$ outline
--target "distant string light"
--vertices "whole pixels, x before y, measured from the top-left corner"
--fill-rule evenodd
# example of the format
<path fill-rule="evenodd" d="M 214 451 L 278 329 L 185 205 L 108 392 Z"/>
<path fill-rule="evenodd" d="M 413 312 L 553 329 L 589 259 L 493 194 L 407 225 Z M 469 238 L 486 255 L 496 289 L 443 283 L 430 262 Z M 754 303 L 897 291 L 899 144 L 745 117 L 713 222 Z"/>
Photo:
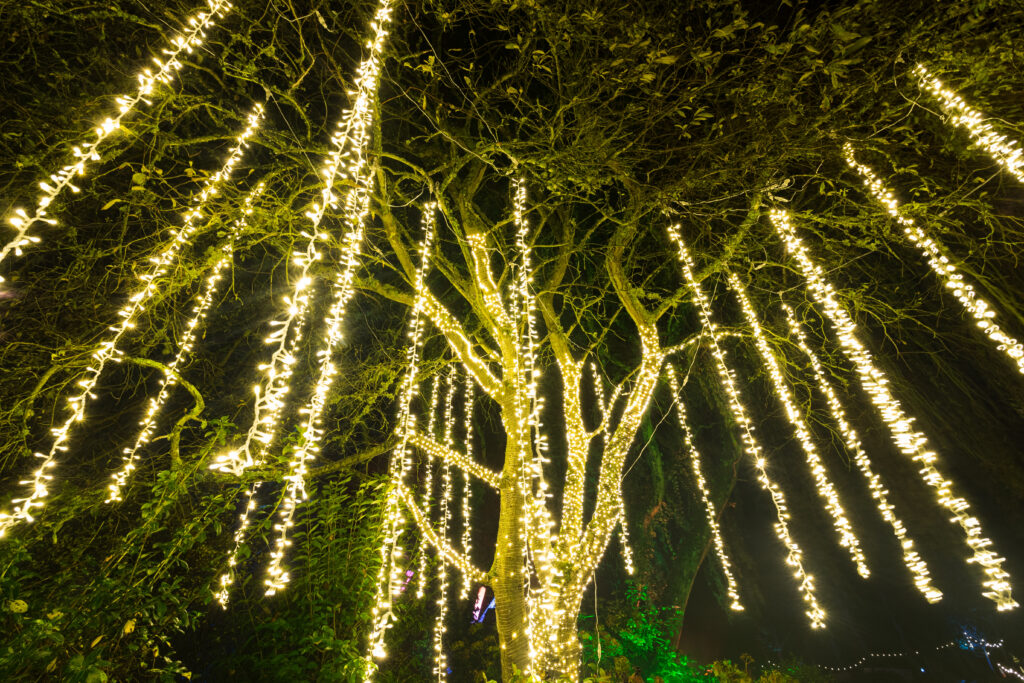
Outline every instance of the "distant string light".
<path fill-rule="evenodd" d="M 895 508 L 888 500 L 889 492 L 882 483 L 880 475 L 874 472 L 870 458 L 863 449 L 859 436 L 850 423 L 834 389 L 825 374 L 822 364 L 809 345 L 805 334 L 792 309 L 783 301 L 782 306 L 785 312 L 791 334 L 797 345 L 809 360 L 819 390 L 826 398 L 832 418 L 839 427 L 848 451 L 853 455 L 855 463 L 867 482 L 872 496 L 877 502 L 877 507 L 883 519 L 889 523 L 901 547 L 903 561 L 914 577 L 915 586 L 931 604 L 942 599 L 943 593 L 932 585 L 929 569 L 916 551 L 914 541 L 910 538 L 902 521 L 895 513 Z"/>
<path fill-rule="evenodd" d="M 833 521 L 833 526 L 839 536 L 841 546 L 847 549 L 861 577 L 866 578 L 871 574 L 858 539 L 848 518 L 811 435 L 775 356 L 765 337 L 760 323 L 743 285 L 735 273 L 728 272 L 727 280 L 736 295 L 775 393 L 785 409 L 788 420 L 793 428 L 804 452 L 807 463 L 815 482 L 818 493 Z"/>
<path fill-rule="evenodd" d="M 465 444 L 466 458 L 468 462 L 473 462 L 473 415 L 475 400 L 475 386 L 471 372 L 466 368 L 463 399 Z M 471 557 L 472 544 L 471 513 L 471 485 L 470 474 L 465 468 L 462 472 L 463 484 L 463 495 L 461 508 L 462 516 L 462 551 L 467 558 Z M 464 573 L 460 598 L 464 600 L 468 598 L 472 584 L 471 577 Z"/>
<path fill-rule="evenodd" d="M 100 377 L 108 362 L 121 362 L 124 352 L 117 347 L 121 339 L 129 330 L 135 328 L 137 320 L 159 288 L 158 279 L 166 275 L 182 248 L 190 243 L 202 222 L 209 200 L 218 194 L 221 185 L 229 178 L 263 119 L 264 106 L 258 104 L 248 116 L 246 128 L 236 137 L 236 143 L 224 164 L 218 172 L 206 180 L 197 196 L 193 198 L 191 208 L 186 212 L 182 226 L 175 231 L 172 239 L 157 255 L 149 259 L 150 269 L 138 277 L 141 287 L 118 312 L 121 322 L 109 328 L 110 336 L 92 353 L 92 360 L 84 378 L 77 382 L 80 392 L 68 399 L 70 414 L 63 424 L 51 430 L 54 440 L 48 453 L 33 453 L 41 462 L 30 479 L 18 482 L 29 487 L 26 496 L 12 501 L 15 507 L 11 513 L 0 513 L 0 538 L 17 523 L 34 521 L 31 512 L 35 508 L 42 508 L 53 476 L 50 472 L 57 462 L 58 454 L 67 451 L 72 427 L 85 419 L 85 408 Z"/>
<path fill-rule="evenodd" d="M 966 500 L 953 494 L 951 481 L 944 478 L 936 466 L 937 455 L 930 450 L 926 435 L 913 429 L 914 418 L 908 416 L 888 388 L 889 379 L 874 363 L 873 356 L 856 335 L 856 326 L 849 314 L 839 303 L 835 290 L 824 278 L 824 270 L 812 261 L 806 247 L 797 235 L 787 212 L 775 209 L 771 213 L 771 219 L 788 252 L 796 262 L 806 281 L 809 294 L 819 305 L 833 326 L 843 351 L 856 368 L 864 387 L 890 431 L 893 439 L 899 450 L 919 466 L 918 473 L 922 480 L 934 489 L 940 506 L 952 513 L 951 521 L 957 522 L 964 532 L 966 542 L 972 553 L 967 562 L 980 564 L 986 577 L 983 595 L 994 601 L 1000 611 L 1016 608 L 1018 604 L 1012 597 L 1008 573 L 1000 567 L 1005 559 L 988 549 L 993 543 L 983 536 L 980 522 L 969 514 L 970 506 Z"/>
<path fill-rule="evenodd" d="M 987 301 L 977 295 L 974 286 L 965 282 L 963 275 L 945 254 L 946 250 L 941 244 L 912 219 L 902 215 L 899 210 L 899 205 L 892 192 L 882 182 L 870 167 L 860 163 L 855 159 L 852 146 L 847 142 L 843 149 L 847 163 L 860 174 L 871 195 L 885 207 L 887 213 L 900 224 L 907 239 L 923 253 L 930 267 L 946 288 L 952 292 L 963 307 L 974 319 L 977 325 L 995 344 L 997 349 L 1009 357 L 1016 365 L 1019 372 L 1024 373 L 1024 345 L 1003 331 L 994 320 L 996 312 Z"/>
<path fill-rule="evenodd" d="M 721 533 L 716 507 L 711 499 L 711 493 L 704 477 L 700 454 L 696 446 L 687 418 L 686 406 L 683 400 L 674 366 L 670 362 L 666 368 L 676 408 L 678 421 L 683 431 L 686 450 L 701 496 L 712 537 L 714 548 L 727 583 L 727 594 L 731 600 L 730 608 L 735 611 L 744 611 L 737 584 Z"/>
<path fill-rule="evenodd" d="M 1024 183 L 1024 152 L 1017 141 L 997 132 L 989 123 L 985 123 L 983 114 L 965 103 L 957 93 L 948 88 L 923 65 L 919 64 L 913 69 L 920 86 L 936 97 L 944 110 L 951 118 L 953 124 L 965 128 L 975 144 L 985 150 L 990 156 L 1019 182 Z"/>
<path fill-rule="evenodd" d="M 241 549 L 244 545 L 248 529 L 251 525 L 251 517 L 257 506 L 256 495 L 264 482 L 255 482 L 248 487 L 245 493 L 246 503 L 239 519 L 239 523 L 233 536 L 233 547 L 228 559 L 226 570 L 220 576 L 217 583 L 219 588 L 214 597 L 224 610 L 229 604 L 231 586 L 235 583 L 235 569 L 237 565 Z"/>
<path fill-rule="evenodd" d="M 372 612 L 372 626 L 365 658 L 364 680 L 370 682 L 378 664 L 373 660 L 386 658 L 385 635 L 394 618 L 392 603 L 398 587 L 398 561 L 402 554 L 400 539 L 403 521 L 400 490 L 403 486 L 412 462 L 408 439 L 416 428 L 416 419 L 411 407 L 417 393 L 420 353 L 422 348 L 427 287 L 426 276 L 435 228 L 436 203 L 430 202 L 423 212 L 424 237 L 419 247 L 420 259 L 414 282 L 415 297 L 409 324 L 409 343 L 406 349 L 406 370 L 399 392 L 397 423 L 398 443 L 389 460 L 389 488 L 385 503 L 382 523 L 383 537 L 380 549 L 381 564 L 378 571 L 376 595 Z"/>
<path fill-rule="evenodd" d="M 767 470 L 767 460 L 759 443 L 753 433 L 753 426 L 741 401 L 733 370 L 728 366 L 725 352 L 718 343 L 717 325 L 712 321 L 710 302 L 702 290 L 694 274 L 694 264 L 688 250 L 679 233 L 679 226 L 671 226 L 668 231 L 671 238 L 677 245 L 684 277 L 696 300 L 698 312 L 704 328 L 710 334 L 710 346 L 722 386 L 728 397 L 729 408 L 740 430 L 745 452 L 751 457 L 758 473 L 758 480 L 764 490 L 771 496 L 776 512 L 777 521 L 774 527 L 775 533 L 787 550 L 786 562 L 793 570 L 801 596 L 807 607 L 806 613 L 812 628 L 824 628 L 826 613 L 821 609 L 815 593 L 814 578 L 805 571 L 802 560 L 802 550 L 790 534 L 788 522 L 790 515 L 785 496 L 779 486 L 771 480 Z"/>
<path fill-rule="evenodd" d="M 190 318 L 177 345 L 178 351 L 165 371 L 157 395 L 150 398 L 144 417 L 140 423 L 141 429 L 133 445 L 125 448 L 121 467 L 112 477 L 113 481 L 108 487 L 107 503 L 122 500 L 122 491 L 136 468 L 140 449 L 150 442 L 157 423 L 157 418 L 165 405 L 177 380 L 176 374 L 179 366 L 189 356 L 194 345 L 197 329 L 207 315 L 225 270 L 232 260 L 235 242 L 247 225 L 247 219 L 253 212 L 253 203 L 263 191 L 265 185 L 261 182 L 246 196 L 242 206 L 242 216 L 234 222 L 228 238 L 221 247 L 222 254 L 214 264 L 196 301 Z"/>
<path fill-rule="evenodd" d="M 322 172 L 323 186 L 319 198 L 305 214 L 310 221 L 309 229 L 300 233 L 305 240 L 305 250 L 293 256 L 292 262 L 301 268 L 290 295 L 284 300 L 287 306 L 284 317 L 271 323 L 275 328 L 266 341 L 276 346 L 269 363 L 258 366 L 264 376 L 254 388 L 256 396 L 251 425 L 241 446 L 217 456 L 209 466 L 213 469 L 238 475 L 261 462 L 263 450 L 274 440 L 290 385 L 297 354 L 290 348 L 297 345 L 308 315 L 312 265 L 323 258 L 322 248 L 330 241 L 330 234 L 320 228 L 325 211 L 339 208 L 339 198 L 334 189 L 337 183 L 347 179 L 351 183 L 343 210 L 347 231 L 341 260 L 344 265 L 335 282 L 335 304 L 327 316 L 338 318 L 336 336 L 340 339 L 340 324 L 360 251 L 373 176 L 368 170 L 365 153 L 373 121 L 373 107 L 378 89 L 382 55 L 392 11 L 391 0 L 381 0 L 370 25 L 374 36 L 365 46 L 371 51 L 358 67 L 356 89 L 348 94 L 357 96 L 353 107 L 344 111 L 331 140 L 332 148 Z M 333 322 L 327 320 L 328 336 Z"/>
<path fill-rule="evenodd" d="M 120 130 L 122 120 L 141 102 L 148 104 L 158 84 L 169 84 L 183 64 L 179 59 L 183 52 L 190 54 L 204 42 L 206 30 L 213 26 L 216 20 L 225 16 L 232 6 L 228 0 L 207 0 L 207 8 L 189 18 L 187 30 L 171 39 L 172 49 L 162 49 L 165 58 L 151 58 L 157 67 L 155 74 L 148 67 L 137 74 L 138 87 L 134 93 L 117 96 L 118 114 L 107 118 L 93 130 L 96 138 L 73 147 L 73 156 L 78 160 L 49 175 L 49 180 L 39 184 L 44 193 L 38 198 L 34 213 L 30 215 L 23 208 L 16 208 L 8 221 L 16 231 L 15 238 L 0 248 L 0 263 L 13 252 L 15 256 L 21 256 L 24 247 L 40 241 L 39 237 L 27 234 L 31 227 L 40 222 L 54 226 L 58 221 L 48 216 L 47 211 L 50 205 L 65 188 L 77 193 L 80 189 L 72 182 L 75 177 L 84 175 L 89 161 L 100 161 L 99 146 L 114 132 Z M 5 280 L 0 276 L 0 284 Z"/>

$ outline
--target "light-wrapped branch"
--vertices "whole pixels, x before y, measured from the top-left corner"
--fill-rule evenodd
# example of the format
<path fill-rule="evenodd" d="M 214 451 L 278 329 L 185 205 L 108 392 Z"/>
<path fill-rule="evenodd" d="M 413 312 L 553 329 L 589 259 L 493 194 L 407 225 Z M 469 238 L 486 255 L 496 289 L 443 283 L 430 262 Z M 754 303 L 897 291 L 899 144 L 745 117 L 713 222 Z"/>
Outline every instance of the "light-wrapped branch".
<path fill-rule="evenodd" d="M 412 431 L 409 435 L 408 440 L 410 444 L 422 449 L 432 457 L 455 467 L 476 477 L 496 490 L 499 488 L 501 474 L 450 448 L 446 447 L 428 435 L 421 432 Z"/>
<path fill-rule="evenodd" d="M 446 561 L 470 577 L 475 583 L 489 584 L 486 573 L 475 567 L 469 559 L 450 546 L 447 542 L 440 539 L 431 527 L 429 521 L 414 499 L 413 493 L 404 485 L 399 485 L 396 489 L 398 498 L 410 512 L 418 528 L 425 538 Z"/>

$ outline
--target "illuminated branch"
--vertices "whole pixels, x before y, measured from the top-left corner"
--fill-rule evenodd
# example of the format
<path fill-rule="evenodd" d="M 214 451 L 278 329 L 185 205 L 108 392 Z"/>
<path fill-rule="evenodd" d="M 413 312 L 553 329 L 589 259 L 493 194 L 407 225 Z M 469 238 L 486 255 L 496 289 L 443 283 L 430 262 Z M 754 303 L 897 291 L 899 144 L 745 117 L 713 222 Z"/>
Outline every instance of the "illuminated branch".
<path fill-rule="evenodd" d="M 408 435 L 408 442 L 412 445 L 420 448 L 427 452 L 430 456 L 451 465 L 478 478 L 496 490 L 500 487 L 500 474 L 476 462 L 460 453 L 441 444 L 427 434 L 413 431 Z"/>
<path fill-rule="evenodd" d="M 473 565 L 469 559 L 454 549 L 446 542 L 441 540 L 431 527 L 424 513 L 415 502 L 412 492 L 405 485 L 399 485 L 396 489 L 398 497 L 412 515 L 417 527 L 428 541 L 448 563 L 455 567 L 460 571 L 471 577 L 473 581 L 482 584 L 488 585 L 489 581 L 485 573 Z"/>
<path fill-rule="evenodd" d="M 449 345 L 458 358 L 470 371 L 479 385 L 495 400 L 500 402 L 504 392 L 501 381 L 492 374 L 487 364 L 474 352 L 472 343 L 459 323 L 444 306 L 425 288 L 422 292 L 423 298 L 423 310 L 443 334 Z"/>

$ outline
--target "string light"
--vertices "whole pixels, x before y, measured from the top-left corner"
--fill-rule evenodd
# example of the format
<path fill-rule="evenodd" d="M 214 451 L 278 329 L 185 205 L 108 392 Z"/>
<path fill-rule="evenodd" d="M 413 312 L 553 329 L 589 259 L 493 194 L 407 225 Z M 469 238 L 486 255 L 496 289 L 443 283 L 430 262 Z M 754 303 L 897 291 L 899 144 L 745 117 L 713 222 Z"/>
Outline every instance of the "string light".
<path fill-rule="evenodd" d="M 965 499 L 954 495 L 951 481 L 946 479 L 936 467 L 937 455 L 930 450 L 926 436 L 913 428 L 914 418 L 908 416 L 888 388 L 889 379 L 874 363 L 872 355 L 856 336 L 856 325 L 846 310 L 839 305 L 835 289 L 824 278 L 824 270 L 812 261 L 806 247 L 797 235 L 787 212 L 776 209 L 771 212 L 771 219 L 788 252 L 795 260 L 807 284 L 808 291 L 824 312 L 835 330 L 842 349 L 856 368 L 864 387 L 889 430 L 898 449 L 919 466 L 918 474 L 925 483 L 935 489 L 939 505 L 952 513 L 951 521 L 957 522 L 965 534 L 965 540 L 972 553 L 967 562 L 980 564 L 986 577 L 983 595 L 994 601 L 1000 611 L 1016 608 L 1018 604 L 1012 597 L 1008 573 L 1000 567 L 1005 560 L 990 549 L 992 541 L 983 537 L 980 522 L 969 514 L 970 506 Z"/>
<path fill-rule="evenodd" d="M 432 509 L 433 481 L 433 464 L 432 451 L 426 450 L 427 456 L 425 463 L 425 474 L 420 503 L 429 521 Z M 430 405 L 428 413 L 427 435 L 436 436 L 436 417 L 439 404 L 440 390 L 440 374 L 435 374 L 432 379 Z M 425 543 L 420 549 L 418 569 L 416 580 L 417 584 L 416 598 L 422 598 L 426 589 L 427 577 L 427 557 Z"/>
<path fill-rule="evenodd" d="M 801 596 L 808 608 L 805 613 L 814 629 L 825 627 L 825 613 L 820 607 L 815 594 L 814 578 L 805 571 L 802 561 L 802 551 L 790 533 L 788 523 L 790 516 L 785 496 L 780 487 L 770 479 L 767 469 L 767 460 L 760 444 L 754 436 L 753 427 L 736 387 L 735 372 L 728 366 L 726 353 L 719 344 L 717 326 L 711 319 L 711 305 L 695 277 L 693 260 L 679 232 L 679 225 L 668 228 L 669 237 L 677 244 L 679 258 L 685 279 L 696 300 L 698 312 L 704 329 L 709 332 L 711 349 L 722 386 L 727 395 L 730 411 L 740 430 L 745 452 L 751 457 L 758 473 L 758 480 L 764 490 L 771 496 L 776 512 L 775 533 L 787 550 L 786 562 L 793 570 Z"/>
<path fill-rule="evenodd" d="M 601 421 L 597 428 L 593 431 L 594 438 L 598 440 L 598 444 L 603 448 L 603 436 L 605 429 L 605 418 L 614 403 L 614 398 L 610 404 L 607 399 L 601 379 L 594 364 L 588 364 Z M 625 569 L 629 575 L 633 575 L 635 570 L 631 545 L 629 540 L 628 523 L 624 507 L 622 505 L 619 511 L 620 541 L 622 548 L 622 555 Z"/>
<path fill-rule="evenodd" d="M 902 228 L 907 239 L 923 253 L 930 267 L 946 288 L 952 292 L 963 307 L 974 319 L 978 327 L 995 343 L 997 347 L 1015 363 L 1019 372 L 1024 373 L 1024 345 L 1003 331 L 994 320 L 996 313 L 987 301 L 978 296 L 973 285 L 966 283 L 962 274 L 946 255 L 947 250 L 912 219 L 901 215 L 898 203 L 893 194 L 869 167 L 856 161 L 851 144 L 846 143 L 843 149 L 847 163 L 860 174 L 871 195 L 883 205 L 888 213 Z"/>
<path fill-rule="evenodd" d="M 983 114 L 965 103 L 957 93 L 948 88 L 923 65 L 919 63 L 913 70 L 919 81 L 919 85 L 937 98 L 945 112 L 950 116 L 953 124 L 965 128 L 975 144 L 983 149 L 1000 165 L 1020 182 L 1024 183 L 1024 154 L 1018 142 L 996 131 L 989 123 L 985 123 Z"/>
<path fill-rule="evenodd" d="M 313 264 L 322 259 L 321 245 L 329 242 L 331 235 L 319 227 L 328 208 L 337 210 L 339 198 L 333 189 L 337 183 L 348 180 L 351 187 L 346 197 L 343 212 L 348 231 L 344 241 L 341 274 L 335 279 L 335 302 L 326 322 L 329 340 L 333 324 L 330 318 L 336 318 L 335 343 L 341 338 L 340 323 L 348 299 L 361 246 L 373 177 L 367 167 L 365 153 L 373 120 L 373 105 L 378 89 L 382 54 L 392 11 L 391 0 L 381 0 L 370 25 L 374 36 L 365 46 L 371 51 L 358 67 L 355 91 L 348 93 L 356 96 L 353 108 L 344 111 L 331 140 L 332 148 L 322 172 L 324 185 L 319 198 L 305 214 L 311 226 L 300 233 L 305 240 L 305 249 L 291 260 L 301 271 L 286 302 L 285 318 L 271 322 L 275 328 L 266 341 L 276 345 L 269 363 L 258 366 L 264 375 L 254 389 L 256 396 L 252 423 L 241 446 L 216 457 L 210 465 L 211 469 L 238 474 L 259 463 L 262 451 L 274 438 L 289 389 L 297 354 L 291 349 L 298 346 L 308 313 Z M 329 383 L 333 381 L 333 375 L 323 379 Z M 328 341 L 328 355 L 333 351 Z"/>
<path fill-rule="evenodd" d="M 839 497 L 823 463 L 777 360 L 765 337 L 756 313 L 739 278 L 733 272 L 727 272 L 727 280 L 737 297 L 776 395 L 784 407 L 787 417 L 795 432 L 805 454 L 805 458 L 813 476 L 819 496 L 824 500 L 826 509 L 832 518 L 834 527 L 839 536 L 841 546 L 847 548 L 860 576 L 866 579 L 870 574 L 860 543 L 842 506 Z"/>
<path fill-rule="evenodd" d="M 233 536 L 233 547 L 228 559 L 226 571 L 222 573 L 217 582 L 219 589 L 213 596 L 224 610 L 226 609 L 230 598 L 230 590 L 235 581 L 235 568 L 238 562 L 240 551 L 245 541 L 247 531 L 251 525 L 251 516 L 257 506 L 255 497 L 262 485 L 262 482 L 256 482 L 249 486 L 245 493 L 246 497 L 246 504 L 240 516 L 239 523 Z"/>
<path fill-rule="evenodd" d="M 411 466 L 411 454 L 409 450 L 409 437 L 416 429 L 416 420 L 411 408 L 418 386 L 418 367 L 423 338 L 426 286 L 426 277 L 432 240 L 434 236 L 436 204 L 431 201 L 423 212 L 424 236 L 419 248 L 421 257 L 414 284 L 416 295 L 411 313 L 408 345 L 406 351 L 406 370 L 399 394 L 397 423 L 399 442 L 389 461 L 389 491 L 385 502 L 382 526 L 384 533 L 380 549 L 381 563 L 378 571 L 375 601 L 372 610 L 372 626 L 365 658 L 364 680 L 370 682 L 378 664 L 373 660 L 386 658 L 385 635 L 393 620 L 392 600 L 397 587 L 398 561 L 402 554 L 400 538 L 402 531 L 401 489 Z"/>
<path fill-rule="evenodd" d="M 263 191 L 265 185 L 261 182 L 244 198 L 241 217 L 234 222 L 227 239 L 221 248 L 222 253 L 213 266 L 198 297 L 192 311 L 192 316 L 186 324 L 185 329 L 177 344 L 178 352 L 166 369 L 156 396 L 151 398 L 142 421 L 140 431 L 133 445 L 125 448 L 121 467 L 112 477 L 113 481 L 108 487 L 107 503 L 122 500 L 122 491 L 136 467 L 140 449 L 150 442 L 159 415 L 177 381 L 177 369 L 189 355 L 194 345 L 197 328 L 207 315 L 226 267 L 231 263 L 235 241 L 247 225 L 247 219 L 253 212 L 253 203 Z"/>
<path fill-rule="evenodd" d="M 85 419 L 85 408 L 100 377 L 108 362 L 120 362 L 124 354 L 117 346 L 123 336 L 136 326 L 136 321 L 158 290 L 158 280 L 166 275 L 182 248 L 190 243 L 205 216 L 206 205 L 219 191 L 222 184 L 229 178 L 263 119 L 264 106 L 258 103 L 248 116 L 246 128 L 238 136 L 234 147 L 220 170 L 206 180 L 197 196 L 193 198 L 191 208 L 186 212 L 182 226 L 175 231 L 172 239 L 156 256 L 149 258 L 150 268 L 138 278 L 141 286 L 118 312 L 121 322 L 110 327 L 108 339 L 97 347 L 84 377 L 78 381 L 79 392 L 67 400 L 71 412 L 63 424 L 51 430 L 54 440 L 48 453 L 37 452 L 33 455 L 41 461 L 30 479 L 19 481 L 28 488 L 27 496 L 12 500 L 15 507 L 11 513 L 0 513 L 0 538 L 18 522 L 33 522 L 32 509 L 43 507 L 49 484 L 53 477 L 51 472 L 57 461 L 58 454 L 67 451 L 72 427 Z"/>
<path fill-rule="evenodd" d="M 81 190 L 72 182 L 76 176 L 84 176 L 88 162 L 102 159 L 97 149 L 113 133 L 121 129 L 123 119 L 141 102 L 148 104 L 158 84 L 169 84 L 183 64 L 179 59 L 183 52 L 190 54 L 204 42 L 206 30 L 213 26 L 216 19 L 225 16 L 232 6 L 227 0 L 207 0 L 207 8 L 189 18 L 187 30 L 171 39 L 171 49 L 162 49 L 165 58 L 151 58 L 158 70 L 154 73 L 148 67 L 137 74 L 138 87 L 134 93 L 117 96 L 118 114 L 106 119 L 92 131 L 96 138 L 73 147 L 72 152 L 77 161 L 63 167 L 50 175 L 48 181 L 42 181 L 39 185 L 43 192 L 39 197 L 33 214 L 29 215 L 23 208 L 16 208 L 8 221 L 16 231 L 15 237 L 0 249 L 0 263 L 10 254 L 21 257 L 24 247 L 40 241 L 39 237 L 27 233 L 36 222 L 56 225 L 57 221 L 46 214 L 49 206 L 65 188 L 75 193 Z"/>
<path fill-rule="evenodd" d="M 464 410 L 464 425 L 466 460 L 473 463 L 473 419 L 475 388 L 472 376 L 467 367 L 465 377 L 463 402 Z M 467 558 L 471 557 L 472 544 L 471 523 L 471 488 L 470 473 L 464 469 L 462 473 L 463 483 L 463 495 L 461 508 L 462 514 L 462 552 Z M 469 597 L 472 582 L 470 576 L 464 573 L 460 598 L 464 600 Z"/>
<path fill-rule="evenodd" d="M 442 559 L 438 564 L 439 596 L 437 602 L 439 608 L 435 619 L 434 636 L 435 664 L 434 673 L 437 681 L 447 680 L 447 656 L 444 650 L 444 640 L 448 607 L 448 564 Z M 440 516 L 439 529 L 442 542 L 447 541 L 450 520 L 449 507 L 452 496 L 452 479 L 450 466 L 446 461 L 442 466 L 442 495 L 440 501 Z M 451 365 L 447 374 L 444 422 L 444 443 L 450 450 L 453 446 L 453 409 L 455 366 Z"/>
<path fill-rule="evenodd" d="M 735 611 L 744 611 L 739 594 L 736 580 L 732 571 L 732 565 L 725 548 L 718 519 L 718 513 L 711 498 L 711 494 L 703 474 L 700 454 L 693 439 L 693 435 L 687 419 L 687 413 L 674 366 L 670 362 L 666 368 L 680 426 L 683 431 L 686 450 L 700 492 L 716 553 L 726 579 L 727 593 L 731 601 L 730 608 Z"/>
<path fill-rule="evenodd" d="M 782 307 L 785 312 L 791 334 L 800 350 L 808 357 L 819 390 L 826 398 L 832 418 L 839 427 L 848 451 L 853 454 L 855 463 L 867 482 L 871 495 L 877 502 L 877 507 L 883 519 L 891 525 L 894 534 L 900 543 L 904 563 L 914 576 L 914 584 L 930 604 L 938 602 L 944 595 L 932 585 L 928 568 L 915 549 L 915 543 L 909 536 L 903 523 L 895 513 L 895 509 L 888 499 L 889 492 L 884 486 L 879 475 L 874 472 L 870 458 L 863 449 L 859 436 L 847 419 L 845 411 L 834 389 L 825 374 L 822 364 L 807 342 L 806 336 L 791 307 L 783 301 Z"/>

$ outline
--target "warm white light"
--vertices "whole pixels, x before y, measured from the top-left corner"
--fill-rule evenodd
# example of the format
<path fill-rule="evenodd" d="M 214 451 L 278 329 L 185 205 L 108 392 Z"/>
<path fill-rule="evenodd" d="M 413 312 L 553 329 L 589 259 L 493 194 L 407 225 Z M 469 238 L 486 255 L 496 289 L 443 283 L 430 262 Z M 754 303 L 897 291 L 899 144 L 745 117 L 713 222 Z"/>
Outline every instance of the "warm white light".
<path fill-rule="evenodd" d="M 990 550 L 991 540 L 983 537 L 980 522 L 969 514 L 970 506 L 966 499 L 953 495 L 953 483 L 944 477 L 936 466 L 938 456 L 930 449 L 926 436 L 913 428 L 914 418 L 907 415 L 890 391 L 888 378 L 875 364 L 871 353 L 856 335 L 856 326 L 849 314 L 839 303 L 835 290 L 824 278 L 824 270 L 812 261 L 806 247 L 797 235 L 787 212 L 773 209 L 771 218 L 777 232 L 806 280 L 808 292 L 832 324 L 844 353 L 856 368 L 863 386 L 887 426 L 898 449 L 918 466 L 918 476 L 935 491 L 939 504 L 953 515 L 949 519 L 959 524 L 965 535 L 965 540 L 972 553 L 966 562 L 981 565 L 985 575 L 983 595 L 997 603 L 998 610 L 1007 610 L 1019 606 L 1012 596 L 1008 573 L 1000 567 L 1005 559 Z"/>
<path fill-rule="evenodd" d="M 74 162 L 51 174 L 48 180 L 40 183 L 43 194 L 39 196 L 32 215 L 18 207 L 7 220 L 16 231 L 15 237 L 0 249 L 0 263 L 10 254 L 20 256 L 25 247 L 40 241 L 39 237 L 27 233 L 37 223 L 56 224 L 56 220 L 48 216 L 47 209 L 63 190 L 68 189 L 77 194 L 79 188 L 72 182 L 76 176 L 85 176 L 88 162 L 100 160 L 99 146 L 113 133 L 121 129 L 122 121 L 140 102 L 150 103 L 158 84 L 169 84 L 183 65 L 182 53 L 191 53 L 203 44 L 206 30 L 213 26 L 217 18 L 222 17 L 233 7 L 228 0 L 207 0 L 207 7 L 188 19 L 188 28 L 170 40 L 171 47 L 161 50 L 165 57 L 152 59 L 157 68 L 156 73 L 147 67 L 137 74 L 138 86 L 134 93 L 117 96 L 118 113 L 106 119 L 93 130 L 95 138 L 73 147 Z"/>
<path fill-rule="evenodd" d="M 246 505 L 240 516 L 238 525 L 233 536 L 233 547 L 228 559 L 226 570 L 222 573 L 217 582 L 218 590 L 214 593 L 214 597 L 224 610 L 226 609 L 230 598 L 230 589 L 235 580 L 235 568 L 237 564 L 240 551 L 244 544 L 247 533 L 252 521 L 251 516 L 257 505 L 255 497 L 262 485 L 262 482 L 256 482 L 249 486 L 245 493 L 246 497 Z"/>

